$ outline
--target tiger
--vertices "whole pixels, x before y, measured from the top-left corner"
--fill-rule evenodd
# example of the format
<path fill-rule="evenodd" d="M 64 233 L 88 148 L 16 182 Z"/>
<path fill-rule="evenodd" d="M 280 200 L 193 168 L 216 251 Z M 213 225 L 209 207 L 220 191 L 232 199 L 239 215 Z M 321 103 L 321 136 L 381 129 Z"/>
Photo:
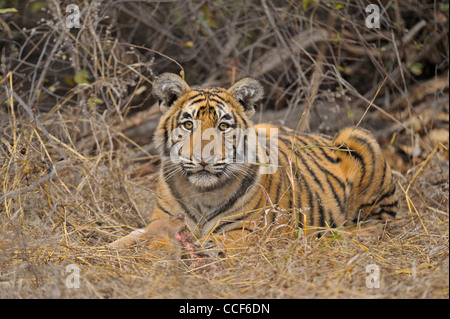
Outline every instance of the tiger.
<path fill-rule="evenodd" d="M 228 89 L 218 88 L 191 88 L 179 75 L 165 72 L 154 81 L 153 93 L 158 100 L 162 115 L 154 135 L 154 141 L 161 160 L 160 171 L 157 188 L 157 197 L 149 225 L 111 243 L 109 247 L 122 248 L 144 241 L 165 238 L 190 248 L 222 245 L 221 254 L 236 243 L 244 244 L 248 235 L 277 221 L 294 223 L 298 230 L 325 230 L 357 224 L 369 218 L 382 220 L 395 219 L 398 206 L 395 183 L 392 172 L 375 137 L 368 130 L 357 127 L 344 127 L 333 137 L 317 133 L 302 132 L 279 125 L 265 124 L 254 125 L 250 119 L 263 97 L 263 88 L 259 81 L 250 77 L 239 80 Z M 248 151 L 240 161 L 236 159 L 251 146 L 256 146 L 258 150 Z M 191 237 L 182 236 L 187 228 Z M 280 220 L 279 216 L 292 217 Z M 207 131 L 209 138 L 202 138 Z"/>

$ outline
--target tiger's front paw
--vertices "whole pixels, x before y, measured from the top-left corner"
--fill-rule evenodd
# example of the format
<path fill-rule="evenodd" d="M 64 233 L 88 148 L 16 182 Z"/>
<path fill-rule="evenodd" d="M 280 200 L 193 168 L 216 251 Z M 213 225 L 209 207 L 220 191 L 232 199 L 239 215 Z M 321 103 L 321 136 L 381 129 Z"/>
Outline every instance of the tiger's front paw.
<path fill-rule="evenodd" d="M 207 240 L 202 242 L 198 241 L 194 244 L 195 250 L 197 254 L 204 258 L 215 259 L 219 258 L 223 258 L 227 255 L 226 254 L 225 250 L 213 240 Z"/>

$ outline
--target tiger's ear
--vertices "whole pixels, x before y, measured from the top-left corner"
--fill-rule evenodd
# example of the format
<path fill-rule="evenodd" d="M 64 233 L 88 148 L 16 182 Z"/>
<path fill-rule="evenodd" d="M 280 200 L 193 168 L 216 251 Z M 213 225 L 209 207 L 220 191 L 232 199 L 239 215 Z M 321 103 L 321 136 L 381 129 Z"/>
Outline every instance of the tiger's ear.
<path fill-rule="evenodd" d="M 244 78 L 233 85 L 228 91 L 238 103 L 242 105 L 247 116 L 252 116 L 255 112 L 256 103 L 263 97 L 264 91 L 262 86 L 257 80 L 250 78 Z"/>
<path fill-rule="evenodd" d="M 154 83 L 153 88 L 153 94 L 158 98 L 160 105 L 160 109 L 164 114 L 173 104 L 173 103 L 185 93 L 191 89 L 186 82 L 179 76 L 175 74 L 171 73 L 163 73 L 162 75 L 158 76 Z"/>

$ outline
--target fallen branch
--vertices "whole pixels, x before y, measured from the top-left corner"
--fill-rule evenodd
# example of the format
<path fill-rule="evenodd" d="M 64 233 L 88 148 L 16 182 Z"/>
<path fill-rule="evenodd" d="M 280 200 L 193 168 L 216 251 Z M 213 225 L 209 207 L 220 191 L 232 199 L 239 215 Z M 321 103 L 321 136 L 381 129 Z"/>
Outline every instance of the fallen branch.
<path fill-rule="evenodd" d="M 275 48 L 268 52 L 251 64 L 250 70 L 252 75 L 258 78 L 271 71 L 281 66 L 291 56 L 299 53 L 315 43 L 328 40 L 328 33 L 326 30 L 313 28 L 299 34 L 288 41 L 288 48 Z"/>

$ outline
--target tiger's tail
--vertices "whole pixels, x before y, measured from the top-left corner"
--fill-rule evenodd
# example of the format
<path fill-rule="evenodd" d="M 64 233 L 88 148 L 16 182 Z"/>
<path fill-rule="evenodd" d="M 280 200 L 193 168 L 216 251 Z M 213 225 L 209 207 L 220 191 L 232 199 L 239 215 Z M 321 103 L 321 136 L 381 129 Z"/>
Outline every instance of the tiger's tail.
<path fill-rule="evenodd" d="M 337 155 L 340 160 L 341 169 L 346 173 L 348 185 L 350 185 L 351 193 L 355 200 L 352 202 L 358 202 L 359 207 L 354 207 L 356 212 L 363 210 L 374 218 L 387 219 L 395 217 L 398 206 L 398 201 L 396 195 L 396 185 L 390 167 L 386 162 L 380 147 L 374 136 L 369 131 L 359 128 L 353 128 L 349 127 L 342 130 L 336 135 L 333 141 L 333 145 L 337 148 Z"/>

